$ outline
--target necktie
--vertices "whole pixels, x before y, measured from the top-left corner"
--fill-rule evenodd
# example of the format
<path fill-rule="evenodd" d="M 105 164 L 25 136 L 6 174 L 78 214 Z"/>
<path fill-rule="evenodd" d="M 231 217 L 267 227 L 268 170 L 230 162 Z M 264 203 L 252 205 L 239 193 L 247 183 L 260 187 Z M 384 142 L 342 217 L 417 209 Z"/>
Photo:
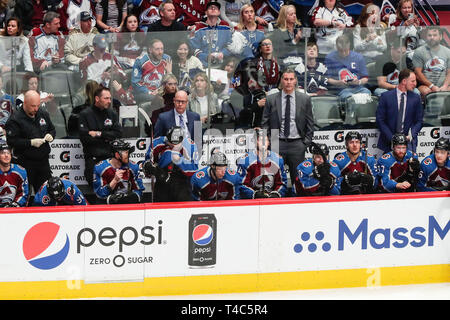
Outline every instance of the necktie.
<path fill-rule="evenodd" d="M 396 132 L 398 133 L 402 133 L 402 122 L 404 110 L 405 94 L 406 93 L 402 93 L 401 95 L 400 106 L 397 118 L 397 123 Z"/>
<path fill-rule="evenodd" d="M 188 134 L 188 133 L 186 129 L 185 123 L 184 122 L 183 117 L 184 116 L 180 115 L 179 114 L 180 126 L 187 136 Z"/>
<path fill-rule="evenodd" d="M 285 112 L 284 123 L 284 134 L 285 138 L 288 138 L 290 133 L 290 95 L 287 95 L 286 98 Z"/>

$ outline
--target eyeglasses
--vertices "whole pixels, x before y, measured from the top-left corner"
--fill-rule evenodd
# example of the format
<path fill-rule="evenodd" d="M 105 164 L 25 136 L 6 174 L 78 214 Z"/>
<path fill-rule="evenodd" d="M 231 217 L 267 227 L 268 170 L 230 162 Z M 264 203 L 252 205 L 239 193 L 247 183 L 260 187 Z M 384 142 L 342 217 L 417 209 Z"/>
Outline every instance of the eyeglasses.
<path fill-rule="evenodd" d="M 272 43 L 261 43 L 261 46 L 272 46 Z"/>
<path fill-rule="evenodd" d="M 174 103 L 179 104 L 184 104 L 188 102 L 187 100 L 174 100 Z"/>

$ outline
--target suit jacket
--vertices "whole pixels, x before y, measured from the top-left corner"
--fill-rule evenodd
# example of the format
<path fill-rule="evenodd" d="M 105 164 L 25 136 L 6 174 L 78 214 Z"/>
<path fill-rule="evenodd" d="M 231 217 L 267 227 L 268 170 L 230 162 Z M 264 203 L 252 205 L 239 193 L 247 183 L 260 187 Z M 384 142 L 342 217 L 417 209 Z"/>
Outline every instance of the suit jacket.
<path fill-rule="evenodd" d="M 295 120 L 298 131 L 304 144 L 308 146 L 312 141 L 314 131 L 313 124 L 314 122 L 313 117 L 311 100 L 309 96 L 301 92 L 295 91 L 296 111 Z M 280 129 L 282 121 L 282 110 L 281 91 L 267 96 L 262 118 L 262 127 L 266 129 Z"/>
<path fill-rule="evenodd" d="M 398 112 L 398 106 L 397 89 L 393 89 L 382 94 L 380 98 L 376 113 L 376 119 L 380 134 L 377 147 L 385 152 L 389 152 L 391 149 L 391 141 L 392 137 L 396 132 L 396 127 Z M 413 151 L 415 151 L 417 144 L 417 136 L 423 125 L 423 116 L 424 110 L 421 101 L 420 96 L 412 91 L 407 91 L 406 113 L 404 119 L 403 130 L 403 134 L 408 135 L 410 128 L 413 139 L 412 144 L 408 147 Z"/>
<path fill-rule="evenodd" d="M 175 109 L 169 110 L 171 111 L 164 112 L 159 115 L 158 120 L 156 124 L 154 133 L 154 137 L 165 136 L 171 127 L 176 126 L 175 117 Z M 194 140 L 194 121 L 200 121 L 200 115 L 197 113 L 187 110 L 186 109 L 187 120 L 188 118 L 187 125 L 191 139 Z"/>

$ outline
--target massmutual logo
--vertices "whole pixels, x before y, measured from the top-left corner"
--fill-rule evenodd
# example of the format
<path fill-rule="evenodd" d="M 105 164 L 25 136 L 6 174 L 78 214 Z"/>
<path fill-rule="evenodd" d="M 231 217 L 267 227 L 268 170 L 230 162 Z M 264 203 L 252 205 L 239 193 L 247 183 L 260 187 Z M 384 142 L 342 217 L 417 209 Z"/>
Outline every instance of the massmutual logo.
<path fill-rule="evenodd" d="M 299 239 L 294 243 L 293 250 L 295 253 L 312 254 L 318 252 L 325 252 L 342 251 L 351 247 L 366 250 L 370 247 L 374 249 L 400 249 L 408 247 L 412 247 L 417 248 L 425 246 L 431 247 L 445 239 L 450 229 L 450 220 L 444 225 L 439 224 L 436 220 L 434 216 L 428 216 L 428 225 L 422 226 L 417 226 L 412 228 L 400 227 L 394 229 L 390 228 L 378 228 L 374 229 L 370 228 L 369 219 L 365 218 L 357 226 L 352 228 L 348 226 L 345 220 L 339 220 L 337 228 L 337 239 L 330 234 L 326 235 L 323 231 L 319 230 L 312 232 L 305 231 L 301 233 Z"/>

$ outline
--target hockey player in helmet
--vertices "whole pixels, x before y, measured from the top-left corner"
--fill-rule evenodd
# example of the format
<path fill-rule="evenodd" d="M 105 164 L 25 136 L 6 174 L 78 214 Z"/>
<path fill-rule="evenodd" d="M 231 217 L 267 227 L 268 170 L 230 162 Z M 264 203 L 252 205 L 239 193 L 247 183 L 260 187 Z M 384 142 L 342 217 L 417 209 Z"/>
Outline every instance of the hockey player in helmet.
<path fill-rule="evenodd" d="M 129 160 L 129 156 L 136 149 L 122 139 L 117 139 L 111 142 L 112 154 L 112 158 L 99 162 L 94 169 L 94 179 L 93 184 L 95 193 L 99 203 L 113 204 L 128 203 L 137 203 L 141 202 L 144 187 L 139 170 L 139 166 L 134 162 Z"/>
<path fill-rule="evenodd" d="M 29 194 L 29 188 L 27 176 L 27 171 L 22 167 L 20 165 L 11 163 L 12 156 L 11 149 L 5 142 L 1 142 L 0 147 L 0 199 L 0 207 L 19 207 L 27 205 Z"/>
<path fill-rule="evenodd" d="M 401 133 L 395 133 L 391 140 L 391 147 L 392 151 L 381 156 L 377 163 L 377 166 L 379 174 L 379 190 L 382 192 L 411 192 L 416 190 L 420 169 L 420 164 L 416 154 L 408 150 L 407 151 L 408 142 L 407 137 Z"/>
<path fill-rule="evenodd" d="M 60 177 L 53 176 L 43 184 L 34 198 L 34 206 L 45 206 L 68 205 L 87 205 L 87 202 L 84 196 L 78 187 L 73 183 L 69 180 L 65 179 L 61 179 Z"/>
<path fill-rule="evenodd" d="M 432 154 L 423 159 L 420 165 L 421 171 L 419 175 L 418 191 L 439 191 L 450 190 L 450 142 L 448 138 L 441 137 L 436 142 Z"/>
<path fill-rule="evenodd" d="M 297 166 L 297 177 L 293 186 L 296 195 L 301 196 L 315 196 L 336 195 L 340 195 L 340 188 L 341 180 L 340 171 L 337 165 L 333 161 L 329 161 L 329 150 L 326 144 L 317 144 L 312 142 L 309 150 L 312 155 L 312 158 L 307 159 Z"/>

